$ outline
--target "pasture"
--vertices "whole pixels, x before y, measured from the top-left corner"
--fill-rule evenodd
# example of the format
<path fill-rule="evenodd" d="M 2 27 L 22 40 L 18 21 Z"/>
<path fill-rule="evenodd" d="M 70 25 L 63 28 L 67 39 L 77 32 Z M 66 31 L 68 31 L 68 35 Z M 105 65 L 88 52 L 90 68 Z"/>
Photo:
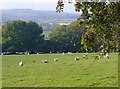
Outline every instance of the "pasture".
<path fill-rule="evenodd" d="M 84 59 L 82 58 L 83 54 L 81 53 L 78 53 L 74 54 L 63 54 L 65 55 L 59 54 L 42 54 L 36 55 L 38 54 L 30 55 L 3 55 L 2 58 L 2 65 L 3 63 L 2 70 L 2 87 L 117 87 L 118 85 L 118 55 L 117 53 L 113 54 L 110 54 L 110 60 L 108 60 L 104 58 L 103 59 L 94 61 L 93 54 L 88 54 L 88 59 Z M 18 64 L 21 60 L 22 61 L 24 62 L 24 66 L 18 66 Z M 40 61 L 44 59 L 46 59 L 50 62 L 46 63 L 42 63 L 42 61 Z M 73 59 L 78 56 L 79 58 L 80 56 L 80 60 L 76 61 Z M 59 61 L 55 62 L 54 63 L 53 59 L 58 57 Z"/>

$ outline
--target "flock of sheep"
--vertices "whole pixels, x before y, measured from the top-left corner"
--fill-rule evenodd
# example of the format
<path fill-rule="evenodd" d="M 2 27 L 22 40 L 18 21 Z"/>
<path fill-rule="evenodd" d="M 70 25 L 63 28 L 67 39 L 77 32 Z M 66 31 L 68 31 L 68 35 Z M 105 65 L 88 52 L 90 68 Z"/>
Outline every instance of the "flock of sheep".
<path fill-rule="evenodd" d="M 21 60 L 19 63 L 19 66 L 23 66 L 24 64 L 23 60 L 22 62 Z M 48 60 L 42 60 L 43 63 L 48 63 Z M 58 58 L 56 58 L 53 60 L 54 62 L 58 61 Z"/>
<path fill-rule="evenodd" d="M 109 59 L 110 58 L 108 53 L 107 53 L 103 56 L 107 59 Z M 24 64 L 23 60 L 22 62 L 21 60 L 19 63 L 19 66 L 23 66 Z M 99 56 L 95 56 L 95 59 L 100 60 L 102 58 Z M 53 61 L 56 62 L 60 59 L 57 58 L 54 58 Z M 79 57 L 75 57 L 74 60 L 76 61 L 80 59 Z M 43 63 L 48 63 L 48 60 L 42 60 Z M 86 59 L 88 58 L 87 55 L 85 55 L 84 53 L 83 58 L 87 58 Z M 63 52 L 62 55 L 64 55 Z"/>
<path fill-rule="evenodd" d="M 43 63 L 48 63 L 48 60 L 42 60 Z M 55 62 L 58 61 L 58 58 L 55 58 L 54 60 Z"/>

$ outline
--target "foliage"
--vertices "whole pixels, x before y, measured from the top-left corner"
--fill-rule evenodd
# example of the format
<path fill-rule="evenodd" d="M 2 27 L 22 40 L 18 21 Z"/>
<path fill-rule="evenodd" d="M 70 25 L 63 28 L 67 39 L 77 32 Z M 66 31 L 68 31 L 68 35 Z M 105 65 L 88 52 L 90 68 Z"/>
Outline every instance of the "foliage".
<path fill-rule="evenodd" d="M 42 35 L 43 32 L 42 27 L 40 27 L 37 23 L 33 22 L 32 21 L 28 22 L 17 20 L 16 21 L 8 22 L 3 25 L 2 26 L 2 47 L 3 51 L 14 51 L 12 52 L 21 51 L 35 51 L 42 47 L 42 42 L 44 39 L 43 40 L 44 36 L 45 35 Z"/>
<path fill-rule="evenodd" d="M 86 33 L 85 32 L 82 36 L 81 44 L 83 44 L 83 47 L 86 48 L 87 51 L 91 51 L 93 46 L 94 47 L 97 45 L 95 37 L 96 37 L 96 35 L 92 27 L 91 26 L 90 31 L 89 29 Z M 93 45 L 93 43 L 94 43 L 94 44 Z"/>
<path fill-rule="evenodd" d="M 80 44 L 79 46 L 81 38 L 81 37 L 84 31 L 84 29 L 83 31 L 81 27 L 80 29 L 80 26 L 76 23 L 78 22 L 74 22 L 69 25 L 68 26 L 66 25 L 57 26 L 49 35 L 50 40 L 51 40 L 57 43 L 59 45 L 57 45 L 59 49 L 59 50 L 64 51 L 72 51 L 73 52 L 81 50 L 80 49 Z"/>
<path fill-rule="evenodd" d="M 96 35 L 96 37 L 92 38 L 92 40 L 96 40 L 95 44 L 93 41 L 90 45 L 90 46 L 89 48 L 88 44 L 91 41 L 89 40 L 83 39 L 87 37 L 81 37 L 83 38 L 82 41 L 85 40 L 87 41 L 82 42 L 84 45 L 85 50 L 87 46 L 87 50 L 92 48 L 93 48 L 97 41 L 98 42 L 100 42 L 101 47 L 101 51 L 104 52 L 109 52 L 115 50 L 117 50 L 117 52 L 120 48 L 119 41 L 120 43 L 120 34 L 119 36 L 120 32 L 120 4 L 119 0 L 118 2 L 110 2 L 106 0 L 103 0 L 106 2 L 91 2 L 91 0 L 87 1 L 89 2 L 80 2 L 76 1 L 75 6 L 75 10 L 79 12 L 82 11 L 82 15 L 81 15 L 83 20 L 81 22 L 81 19 L 78 19 L 80 24 L 84 24 L 84 27 L 88 26 L 93 28 L 95 29 L 94 32 Z M 57 6 L 58 9 L 55 10 L 59 11 L 61 10 L 59 7 L 59 3 Z M 88 28 L 88 32 L 83 36 L 87 36 L 90 29 L 91 28 Z M 60 1 L 61 0 L 57 1 L 60 2 Z M 62 3 L 64 4 L 63 1 Z M 116 34 L 117 32 L 117 36 Z M 87 42 L 88 40 L 89 42 Z"/>

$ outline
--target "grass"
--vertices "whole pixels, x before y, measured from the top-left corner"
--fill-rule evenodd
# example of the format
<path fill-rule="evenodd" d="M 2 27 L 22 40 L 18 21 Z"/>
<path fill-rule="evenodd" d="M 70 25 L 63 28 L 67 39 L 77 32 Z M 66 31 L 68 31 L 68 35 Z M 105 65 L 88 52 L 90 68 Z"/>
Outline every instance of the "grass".
<path fill-rule="evenodd" d="M 3 70 L 2 75 L 2 86 L 5 87 L 118 87 L 118 55 L 117 53 L 115 54 L 111 54 L 110 56 L 110 60 L 105 59 L 93 61 L 93 55 L 95 54 L 88 54 L 88 57 L 90 57 L 86 60 L 82 58 L 82 55 L 84 54 L 67 54 L 63 55 L 59 54 L 49 54 L 29 55 L 3 55 L 2 60 L 3 65 L 2 70 Z M 23 67 L 18 66 L 19 61 L 21 61 L 21 59 L 25 63 Z M 45 64 L 40 61 L 44 59 L 48 59 L 49 63 Z M 81 57 L 79 61 L 75 61 L 74 58 L 77 56 Z M 59 58 L 59 60 L 58 62 L 54 62 L 53 60 L 55 57 Z"/>

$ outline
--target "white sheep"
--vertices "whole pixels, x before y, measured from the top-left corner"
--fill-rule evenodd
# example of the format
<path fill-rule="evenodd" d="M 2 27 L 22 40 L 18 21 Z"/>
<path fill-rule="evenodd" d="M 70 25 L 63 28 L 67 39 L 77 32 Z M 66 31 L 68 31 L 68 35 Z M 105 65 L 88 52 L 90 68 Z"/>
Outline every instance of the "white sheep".
<path fill-rule="evenodd" d="M 0 54 L 3 55 L 3 53 Z"/>
<path fill-rule="evenodd" d="M 63 51 L 62 55 L 66 54 L 64 53 Z"/>
<path fill-rule="evenodd" d="M 68 52 L 68 54 L 72 54 L 72 52 Z"/>
<path fill-rule="evenodd" d="M 100 54 L 101 55 L 103 55 L 102 51 Z"/>
<path fill-rule="evenodd" d="M 83 58 L 86 58 L 86 55 L 83 55 Z"/>
<path fill-rule="evenodd" d="M 79 57 L 75 57 L 75 60 L 79 60 Z"/>
<path fill-rule="evenodd" d="M 108 60 L 110 58 L 107 52 L 105 56 Z"/>
<path fill-rule="evenodd" d="M 96 55 L 95 58 L 95 60 L 100 60 L 102 58 L 100 56 Z"/>
<path fill-rule="evenodd" d="M 23 61 L 20 61 L 19 64 L 19 66 L 23 66 L 24 62 L 23 64 Z"/>
<path fill-rule="evenodd" d="M 37 54 L 39 54 L 38 52 Z"/>
<path fill-rule="evenodd" d="M 99 55 L 98 57 L 99 61 L 101 58 Z"/>
<path fill-rule="evenodd" d="M 42 60 L 43 63 L 48 63 L 48 60 Z"/>
<path fill-rule="evenodd" d="M 54 58 L 55 63 L 57 60 L 58 62 L 58 58 Z"/>

